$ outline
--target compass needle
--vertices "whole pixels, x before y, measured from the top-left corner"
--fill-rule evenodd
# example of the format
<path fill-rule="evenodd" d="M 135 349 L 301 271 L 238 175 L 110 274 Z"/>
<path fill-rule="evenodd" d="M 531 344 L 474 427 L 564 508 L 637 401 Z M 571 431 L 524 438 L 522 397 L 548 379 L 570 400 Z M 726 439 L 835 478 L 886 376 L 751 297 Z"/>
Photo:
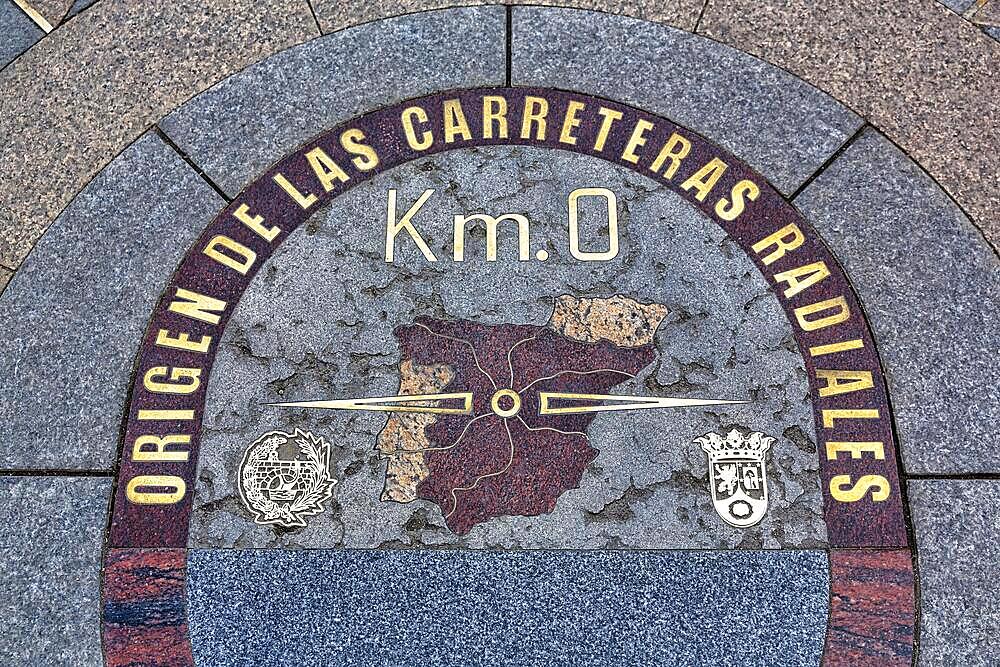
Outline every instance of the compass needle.
<path fill-rule="evenodd" d="M 577 414 L 612 411 L 708 406 L 713 405 L 746 404 L 750 401 L 722 399 L 712 399 L 618 395 L 589 394 L 558 392 L 539 392 L 539 415 Z M 558 407 L 553 405 L 553 401 L 563 402 Z"/>
<path fill-rule="evenodd" d="M 266 404 L 275 407 L 284 407 L 335 410 L 349 410 L 441 414 L 472 414 L 472 392 L 454 393 L 403 395 L 380 397 L 369 397 L 273 403 Z M 439 404 L 445 401 L 461 401 L 461 407 L 444 407 Z M 435 405 L 419 405 L 419 403 L 431 403 Z"/>

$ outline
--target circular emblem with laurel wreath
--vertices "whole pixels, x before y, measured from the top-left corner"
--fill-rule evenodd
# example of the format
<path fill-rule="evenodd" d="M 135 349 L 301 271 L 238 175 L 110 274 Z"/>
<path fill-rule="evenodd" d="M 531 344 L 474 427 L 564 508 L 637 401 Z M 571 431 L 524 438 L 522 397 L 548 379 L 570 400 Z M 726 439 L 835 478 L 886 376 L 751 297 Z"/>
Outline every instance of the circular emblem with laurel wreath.
<path fill-rule="evenodd" d="M 336 481 L 329 474 L 331 447 L 323 438 L 296 428 L 293 434 L 273 431 L 261 436 L 246 451 L 239 469 L 238 488 L 244 504 L 252 514 L 255 522 L 262 525 L 274 524 L 284 527 L 305 527 L 307 518 L 325 511 L 324 502 L 330 498 Z"/>

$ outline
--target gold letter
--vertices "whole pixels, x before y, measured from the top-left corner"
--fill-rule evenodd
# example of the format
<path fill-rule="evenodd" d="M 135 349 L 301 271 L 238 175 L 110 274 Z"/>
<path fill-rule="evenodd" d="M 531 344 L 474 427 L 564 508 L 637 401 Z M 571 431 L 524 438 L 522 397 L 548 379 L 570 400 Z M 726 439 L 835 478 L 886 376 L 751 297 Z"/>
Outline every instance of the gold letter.
<path fill-rule="evenodd" d="M 699 201 L 703 201 L 717 183 L 728 167 L 726 163 L 717 158 L 713 158 L 710 162 L 705 165 L 694 174 L 681 184 L 681 188 L 685 190 L 689 190 L 693 187 L 697 190 L 696 199 Z"/>
<path fill-rule="evenodd" d="M 577 117 L 577 113 L 585 108 L 585 104 L 571 99 L 568 103 L 560 136 L 559 141 L 574 146 L 577 142 L 577 137 L 573 136 L 573 130 L 581 124 L 581 120 Z"/>
<path fill-rule="evenodd" d="M 791 297 L 802 292 L 809 287 L 819 282 L 830 275 L 828 268 L 824 262 L 820 261 L 811 264 L 789 270 L 775 275 L 774 278 L 776 282 L 784 282 L 788 284 L 788 288 L 784 292 L 784 297 Z M 801 275 L 806 277 L 800 280 Z"/>
<path fill-rule="evenodd" d="M 850 318 L 851 313 L 845 300 L 842 296 L 796 308 L 794 312 L 799 326 L 805 331 L 814 331 L 843 322 Z M 837 307 L 838 311 L 825 317 L 809 320 L 805 316 L 832 309 Z"/>
<path fill-rule="evenodd" d="M 168 435 L 164 436 L 144 435 L 138 437 L 134 443 L 132 453 L 132 461 L 153 461 L 186 462 L 189 457 L 189 451 L 185 450 L 180 451 L 166 450 L 169 445 L 190 445 L 191 436 L 187 435 Z"/>
<path fill-rule="evenodd" d="M 837 352 L 863 348 L 863 341 L 859 339 L 854 339 L 846 341 L 816 346 L 808 348 L 810 355 L 814 357 L 821 356 Z"/>
<path fill-rule="evenodd" d="M 363 131 L 353 128 L 344 131 L 341 135 L 340 140 L 341 145 L 349 154 L 357 156 L 351 159 L 356 168 L 363 171 L 367 171 L 375 168 L 379 163 L 379 159 L 375 150 L 362 142 L 366 138 Z"/>
<path fill-rule="evenodd" d="M 429 131 L 424 131 L 418 140 L 415 132 L 414 123 L 414 119 L 420 123 L 425 123 L 429 120 L 426 113 L 420 106 L 413 106 L 405 109 L 402 113 L 401 117 L 405 133 L 409 146 L 415 150 L 421 151 L 430 148 L 433 142 L 433 134 Z"/>
<path fill-rule="evenodd" d="M 752 201 L 756 200 L 760 193 L 759 187 L 751 181 L 747 180 L 741 180 L 734 185 L 731 191 L 732 201 L 731 207 L 729 201 L 724 197 L 719 200 L 715 207 L 715 212 L 720 219 L 727 221 L 735 220 L 745 209 L 745 199 Z"/>
<path fill-rule="evenodd" d="M 529 221 L 525 216 L 518 214 L 505 214 L 497 218 L 486 214 L 477 214 L 466 216 L 456 214 L 454 218 L 454 261 L 464 261 L 464 249 L 465 227 L 467 222 L 475 220 L 483 221 L 486 225 L 487 244 L 486 249 L 487 261 L 496 261 L 497 255 L 497 248 L 498 226 L 501 221 L 509 219 L 518 223 L 519 255 L 520 262 L 530 260 L 529 249 Z"/>
<path fill-rule="evenodd" d="M 126 493 L 128 500 L 135 504 L 149 505 L 160 504 L 175 504 L 185 496 L 186 486 L 184 480 L 177 476 L 154 475 L 146 475 L 133 478 L 127 484 Z M 137 490 L 141 487 L 155 487 L 173 489 L 169 492 L 159 491 L 152 491 L 142 492 Z"/>
<path fill-rule="evenodd" d="M 605 146 L 612 124 L 622 118 L 623 113 L 602 107 L 600 107 L 598 113 L 603 119 L 596 138 L 594 146 L 595 151 L 601 152 Z"/>
<path fill-rule="evenodd" d="M 648 121 L 640 119 L 638 120 L 623 152 L 621 158 L 634 164 L 638 164 L 639 160 L 639 156 L 634 153 L 636 149 L 646 144 L 645 134 L 654 128 L 654 124 Z"/>
<path fill-rule="evenodd" d="M 272 179 L 303 209 L 307 209 L 318 200 L 315 194 L 309 193 L 303 195 L 293 184 L 289 182 L 283 174 L 277 173 Z"/>
<path fill-rule="evenodd" d="M 472 135 L 460 103 L 458 99 L 445 100 L 443 105 L 444 125 L 444 133 L 445 143 L 452 143 L 455 139 L 456 135 L 460 135 L 464 140 L 471 140 Z"/>
<path fill-rule="evenodd" d="M 277 237 L 281 230 L 277 227 L 267 227 L 263 224 L 265 219 L 260 215 L 252 216 L 249 213 L 249 208 L 247 204 L 241 204 L 233 214 L 235 218 L 241 222 L 259 236 L 269 242 L 273 241 Z"/>
<path fill-rule="evenodd" d="M 864 452 L 869 452 L 874 454 L 874 458 L 880 460 L 884 460 L 885 456 L 884 451 L 884 444 L 881 442 L 826 442 L 826 451 L 828 460 L 837 460 L 839 452 L 851 452 L 851 459 L 861 459 Z"/>
<path fill-rule="evenodd" d="M 405 228 L 426 259 L 432 262 L 437 261 L 431 250 L 411 223 L 411 219 L 422 206 L 434 193 L 434 189 L 427 189 L 397 223 L 396 220 L 396 207 L 397 193 L 396 189 L 389 189 L 388 195 L 387 228 L 385 246 L 385 262 L 392 262 L 394 255 L 394 240 L 399 231 Z"/>
<path fill-rule="evenodd" d="M 159 346 L 203 353 L 207 352 L 212 340 L 212 336 L 202 336 L 196 341 L 192 341 L 188 333 L 182 333 L 176 336 L 171 335 L 169 331 L 164 329 L 160 329 L 157 334 L 155 344 Z"/>
<path fill-rule="evenodd" d="M 650 166 L 650 170 L 654 172 L 658 171 L 669 158 L 671 164 L 662 174 L 669 180 L 674 176 L 683 158 L 687 156 L 691 148 L 691 142 L 684 137 L 676 133 L 672 133 L 670 137 Z"/>
<path fill-rule="evenodd" d="M 614 192 L 604 188 L 578 188 L 569 194 L 569 220 L 570 252 L 574 258 L 584 261 L 597 261 L 614 259 L 619 251 L 617 202 Z M 609 244 L 608 250 L 604 252 L 588 252 L 580 250 L 579 236 L 578 199 L 584 196 L 600 196 L 606 198 Z"/>
<path fill-rule="evenodd" d="M 242 244 L 222 235 L 214 236 L 204 249 L 203 253 L 219 263 L 245 275 L 252 266 L 256 259 L 256 253 Z M 226 250 L 231 252 L 222 252 Z"/>
<path fill-rule="evenodd" d="M 496 123 L 498 131 L 497 137 L 505 139 L 508 137 L 508 124 L 506 116 L 508 107 L 506 99 L 501 96 L 484 96 L 483 101 L 483 136 L 486 140 L 494 138 L 493 129 L 493 124 Z"/>
<path fill-rule="evenodd" d="M 185 301 L 172 301 L 168 308 L 171 312 L 176 312 L 189 318 L 216 325 L 220 320 L 219 316 L 208 311 L 223 312 L 227 306 L 226 302 L 181 288 L 177 288 L 176 297 Z"/>
<path fill-rule="evenodd" d="M 546 99 L 532 96 L 526 96 L 524 109 L 522 118 L 521 135 L 522 140 L 531 138 L 531 128 L 532 124 L 536 124 L 536 139 L 539 141 L 544 141 L 546 132 L 546 116 L 548 112 L 548 103 Z"/>
<path fill-rule="evenodd" d="M 823 409 L 822 414 L 823 424 L 824 428 L 833 428 L 836 419 L 864 419 L 879 418 L 880 414 L 877 409 Z"/>
<path fill-rule="evenodd" d="M 888 480 L 881 475 L 863 475 L 852 488 L 843 488 L 852 484 L 850 475 L 838 475 L 831 478 L 830 483 L 830 492 L 837 501 L 849 503 L 861 500 L 870 489 L 874 489 L 872 496 L 872 501 L 879 502 L 886 500 L 890 496 Z"/>
<path fill-rule="evenodd" d="M 144 385 L 146 389 L 154 393 L 189 394 L 197 390 L 200 385 L 201 368 L 170 368 L 162 366 L 149 368 L 144 377 Z M 169 370 L 169 382 L 163 382 L 156 379 L 167 375 Z M 186 377 L 187 381 L 179 382 Z"/>
<path fill-rule="evenodd" d="M 780 230 L 766 237 L 752 246 L 752 249 L 758 254 L 770 246 L 775 246 L 775 250 L 762 259 L 764 265 L 769 265 L 784 256 L 787 252 L 795 249 L 801 246 L 805 239 L 800 229 L 794 223 L 786 226 Z"/>
<path fill-rule="evenodd" d="M 817 379 L 826 381 L 826 386 L 819 389 L 819 396 L 824 397 L 843 394 L 872 388 L 874 386 L 872 374 L 868 371 L 834 370 L 816 370 Z"/>
<path fill-rule="evenodd" d="M 317 147 L 306 153 L 306 157 L 310 166 L 326 192 L 329 192 L 333 190 L 337 182 L 346 182 L 350 179 L 348 175 L 321 147 Z"/>

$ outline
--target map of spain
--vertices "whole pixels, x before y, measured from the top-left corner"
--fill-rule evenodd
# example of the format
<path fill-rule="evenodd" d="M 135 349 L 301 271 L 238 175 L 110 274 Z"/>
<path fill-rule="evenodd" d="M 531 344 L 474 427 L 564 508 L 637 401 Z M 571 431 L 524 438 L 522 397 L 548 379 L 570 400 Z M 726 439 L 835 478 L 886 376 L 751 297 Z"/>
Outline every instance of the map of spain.
<path fill-rule="evenodd" d="M 401 349 L 400 395 L 472 392 L 472 414 L 394 414 L 378 436 L 377 449 L 388 465 L 382 499 L 407 503 L 421 498 L 437 503 L 451 531 L 463 535 L 479 523 L 501 516 L 533 516 L 551 512 L 563 492 L 578 487 L 585 469 L 598 454 L 586 432 L 595 414 L 539 414 L 539 391 L 603 394 L 635 376 L 656 359 L 653 337 L 668 310 L 660 304 L 643 304 L 622 296 L 587 299 L 562 296 L 556 300 L 552 315 L 546 326 L 524 325 L 488 326 L 465 320 L 445 321 L 423 317 L 394 331 Z"/>

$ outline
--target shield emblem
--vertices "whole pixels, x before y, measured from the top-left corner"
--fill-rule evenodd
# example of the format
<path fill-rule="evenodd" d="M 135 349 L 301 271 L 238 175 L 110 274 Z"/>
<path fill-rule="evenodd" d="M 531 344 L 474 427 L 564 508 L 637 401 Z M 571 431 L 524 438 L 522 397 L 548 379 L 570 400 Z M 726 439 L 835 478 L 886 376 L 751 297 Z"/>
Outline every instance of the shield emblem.
<path fill-rule="evenodd" d="M 759 432 L 753 432 L 746 436 L 734 428 L 725 436 L 715 433 L 709 433 L 694 440 L 708 455 L 709 473 L 709 482 L 713 504 L 720 517 L 729 525 L 739 528 L 749 528 L 760 522 L 766 513 L 768 505 L 768 498 L 766 474 L 766 454 L 775 439 Z"/>

